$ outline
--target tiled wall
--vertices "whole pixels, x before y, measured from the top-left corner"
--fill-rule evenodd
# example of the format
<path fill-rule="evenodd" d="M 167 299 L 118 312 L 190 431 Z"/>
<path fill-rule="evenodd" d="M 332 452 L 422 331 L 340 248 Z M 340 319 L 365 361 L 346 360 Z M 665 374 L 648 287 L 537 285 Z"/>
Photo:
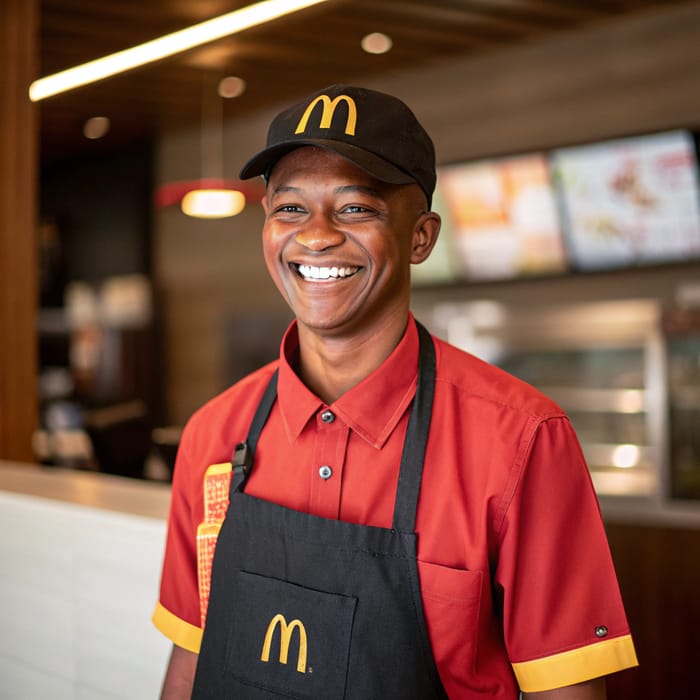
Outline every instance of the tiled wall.
<path fill-rule="evenodd" d="M 164 521 L 0 491 L 0 700 L 146 700 L 157 697 L 171 644 L 156 631 L 149 619 L 156 600 L 165 533 Z"/>

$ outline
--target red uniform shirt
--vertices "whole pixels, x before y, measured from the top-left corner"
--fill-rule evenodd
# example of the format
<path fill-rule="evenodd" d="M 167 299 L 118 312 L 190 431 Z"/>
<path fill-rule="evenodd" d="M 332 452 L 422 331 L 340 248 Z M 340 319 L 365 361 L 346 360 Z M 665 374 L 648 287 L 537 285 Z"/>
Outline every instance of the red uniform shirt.
<path fill-rule="evenodd" d="M 428 631 L 441 679 L 450 698 L 517 697 L 517 688 L 534 691 L 568 685 L 637 664 L 597 503 L 585 462 L 571 425 L 559 407 L 530 386 L 436 338 L 437 376 L 433 411 L 417 514 L 418 566 Z M 286 334 L 280 361 L 264 367 L 213 399 L 194 415 L 184 431 L 175 470 L 160 599 L 153 617 L 155 625 L 177 645 L 198 652 L 207 602 L 212 552 L 228 501 L 229 464 L 234 445 L 246 438 L 250 421 L 272 372 L 279 365 L 278 396 L 256 450 L 256 465 L 245 489 L 250 494 L 297 510 L 361 524 L 391 527 L 399 464 L 417 377 L 418 337 L 412 318 L 401 342 L 382 366 L 328 407 L 302 384 L 292 368 L 299 350 L 295 325 Z"/>

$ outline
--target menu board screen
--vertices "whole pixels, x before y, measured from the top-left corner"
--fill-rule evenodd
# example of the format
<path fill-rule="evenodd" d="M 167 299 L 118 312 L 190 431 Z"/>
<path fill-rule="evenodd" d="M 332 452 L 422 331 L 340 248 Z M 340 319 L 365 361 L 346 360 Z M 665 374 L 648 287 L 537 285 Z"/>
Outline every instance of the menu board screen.
<path fill-rule="evenodd" d="M 578 270 L 592 270 L 667 262 L 700 256 L 700 219 L 697 163 L 692 135 L 686 131 L 674 131 L 583 146 L 558 149 L 552 152 L 552 169 L 560 200 L 567 244 L 572 265 Z"/>
<path fill-rule="evenodd" d="M 531 275 L 559 273 L 565 271 L 565 257 L 555 198 L 551 184 L 546 156 L 539 153 L 510 158 L 492 159 L 438 168 L 438 188 L 443 207 L 443 232 L 454 253 L 453 262 L 459 277 L 471 280 L 487 280 L 508 279 Z"/>

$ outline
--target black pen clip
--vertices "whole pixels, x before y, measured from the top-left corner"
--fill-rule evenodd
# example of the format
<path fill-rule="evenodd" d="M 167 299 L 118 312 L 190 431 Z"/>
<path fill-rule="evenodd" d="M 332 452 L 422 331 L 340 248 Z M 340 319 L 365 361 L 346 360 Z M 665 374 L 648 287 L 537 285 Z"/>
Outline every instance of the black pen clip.
<path fill-rule="evenodd" d="M 234 451 L 232 461 L 232 467 L 234 475 L 241 474 L 244 478 L 248 476 L 252 468 L 252 453 L 247 442 L 241 442 L 236 445 Z"/>

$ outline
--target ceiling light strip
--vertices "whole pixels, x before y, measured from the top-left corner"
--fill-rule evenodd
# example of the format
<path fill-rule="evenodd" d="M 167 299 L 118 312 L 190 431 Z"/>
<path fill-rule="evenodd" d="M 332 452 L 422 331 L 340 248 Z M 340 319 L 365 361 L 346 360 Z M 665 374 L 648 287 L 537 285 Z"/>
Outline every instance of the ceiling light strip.
<path fill-rule="evenodd" d="M 263 0 L 256 3 L 153 40 L 34 81 L 29 88 L 29 97 L 34 102 L 138 67 L 242 31 L 328 0 Z"/>

